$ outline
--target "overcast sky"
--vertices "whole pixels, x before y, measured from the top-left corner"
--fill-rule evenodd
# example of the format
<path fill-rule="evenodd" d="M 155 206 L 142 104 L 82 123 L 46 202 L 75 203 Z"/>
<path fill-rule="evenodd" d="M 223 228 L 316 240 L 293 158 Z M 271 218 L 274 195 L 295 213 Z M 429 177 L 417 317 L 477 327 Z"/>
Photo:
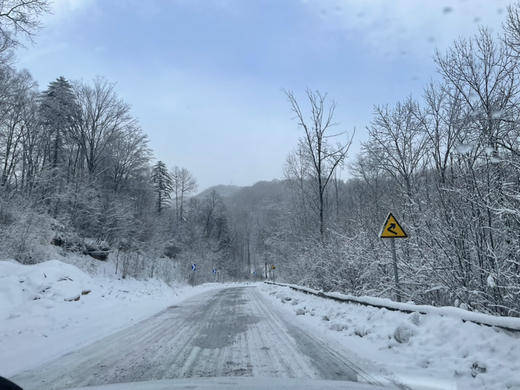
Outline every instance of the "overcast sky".
<path fill-rule="evenodd" d="M 287 155 L 294 147 L 300 134 L 281 89 L 289 89 L 301 96 L 307 87 L 328 93 L 337 102 L 337 119 L 342 129 L 357 131 L 352 154 L 356 154 L 363 139 L 375 104 L 390 104 L 410 95 L 419 96 L 425 84 L 436 76 L 432 56 L 435 48 L 445 49 L 457 36 L 474 34 L 481 23 L 498 32 L 506 11 L 507 1 L 495 0 L 326 0 L 322 1 L 278 0 L 56 0 L 53 14 L 44 18 L 44 27 L 33 45 L 18 51 L 18 65 L 29 69 L 43 90 L 55 77 L 63 76 L 71 80 L 90 80 L 99 74 L 116 83 L 118 92 L 133 108 L 133 112 L 148 135 L 156 158 L 165 161 L 168 166 L 178 165 L 188 168 L 198 178 L 200 190 L 215 184 L 250 185 L 257 181 L 282 177 L 282 169 Z"/>

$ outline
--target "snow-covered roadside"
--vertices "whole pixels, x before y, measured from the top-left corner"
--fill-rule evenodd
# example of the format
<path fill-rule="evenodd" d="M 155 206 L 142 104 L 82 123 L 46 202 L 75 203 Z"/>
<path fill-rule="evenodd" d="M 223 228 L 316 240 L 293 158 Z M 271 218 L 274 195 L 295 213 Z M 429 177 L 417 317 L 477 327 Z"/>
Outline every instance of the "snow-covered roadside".
<path fill-rule="evenodd" d="M 422 315 L 416 313 L 408 314 L 354 304 L 338 302 L 298 292 L 288 288 L 264 284 L 259 289 L 279 307 L 286 312 L 295 315 L 295 320 L 304 322 L 306 327 L 313 327 L 319 332 L 323 332 L 363 358 L 369 359 L 385 371 L 394 373 L 394 379 L 415 389 L 520 389 L 520 334 L 504 331 L 434 314 Z"/>
<path fill-rule="evenodd" d="M 133 324 L 154 314 L 175 303 L 206 290 L 219 287 L 211 284 L 194 287 L 180 286 L 171 287 L 158 280 L 139 281 L 132 279 L 121 280 L 101 275 L 88 275 L 75 266 L 55 260 L 33 265 L 23 265 L 13 261 L 0 261 L 0 376 L 10 377 L 19 372 L 39 365 Z"/>
<path fill-rule="evenodd" d="M 419 305 L 412 303 L 395 302 L 387 298 L 382 298 L 366 296 L 356 296 L 335 292 L 323 292 L 310 288 L 291 284 L 267 282 L 268 284 L 272 284 L 289 287 L 298 291 L 308 292 L 308 293 L 325 297 L 335 298 L 348 303 L 360 303 L 375 307 L 389 309 L 394 309 L 405 312 L 417 312 L 421 314 L 435 314 L 450 317 L 464 321 L 471 321 L 483 325 L 496 326 L 501 327 L 507 330 L 520 331 L 520 318 L 516 317 L 511 317 L 495 316 L 477 312 L 470 311 L 462 308 L 449 306 L 440 307 L 436 307 L 428 305 Z"/>

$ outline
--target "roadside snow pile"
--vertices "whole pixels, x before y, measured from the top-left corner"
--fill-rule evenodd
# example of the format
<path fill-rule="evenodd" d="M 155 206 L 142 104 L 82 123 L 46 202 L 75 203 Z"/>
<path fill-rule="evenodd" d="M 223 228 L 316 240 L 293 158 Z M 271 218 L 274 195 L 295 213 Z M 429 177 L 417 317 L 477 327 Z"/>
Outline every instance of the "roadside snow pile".
<path fill-rule="evenodd" d="M 139 281 L 132 279 L 120 280 L 99 275 L 91 276 L 74 266 L 55 260 L 33 265 L 23 265 L 14 261 L 0 261 L 0 375 L 8 377 L 83 346 L 152 315 L 179 300 L 213 286 L 204 286 L 193 288 L 173 288 L 158 280 Z"/>
<path fill-rule="evenodd" d="M 2 261 L 0 264 L 0 296 L 2 308 L 11 311 L 10 318 L 15 318 L 21 314 L 16 313 L 18 308 L 25 308 L 25 303 L 42 299 L 48 303 L 50 301 L 76 301 L 80 300 L 81 295 L 87 295 L 90 291 L 87 287 L 89 284 L 90 278 L 76 267 L 56 261 L 51 261 L 32 266 L 26 266 L 13 262 Z"/>
<path fill-rule="evenodd" d="M 377 306 L 385 306 L 389 308 L 393 308 L 399 310 L 415 312 L 420 312 L 423 314 L 434 314 L 453 317 L 460 320 L 471 321 L 492 326 L 498 326 L 512 330 L 520 330 L 520 318 L 510 317 L 500 317 L 476 312 L 472 312 L 462 308 L 445 306 L 443 307 L 437 307 L 426 305 L 418 305 L 411 303 L 406 303 L 396 302 L 386 298 L 367 297 L 365 296 L 357 297 L 339 293 L 327 293 L 326 295 L 342 299 L 346 299 Z"/>
<path fill-rule="evenodd" d="M 512 317 L 502 317 L 490 315 L 482 313 L 468 311 L 467 308 L 463 308 L 464 303 L 460 305 L 460 308 L 448 306 L 442 307 L 436 307 L 428 305 L 417 305 L 413 303 L 408 303 L 396 302 L 386 298 L 381 298 L 365 296 L 356 296 L 334 292 L 328 293 L 324 293 L 320 291 L 306 287 L 299 286 L 291 284 L 278 283 L 276 284 L 295 288 L 298 290 L 308 292 L 312 294 L 320 294 L 325 297 L 337 298 L 352 303 L 357 303 L 366 304 L 382 308 L 394 309 L 402 311 L 415 312 L 419 312 L 423 314 L 436 314 L 444 316 L 448 316 L 465 321 L 470 321 L 491 326 L 497 326 L 511 330 L 520 330 L 520 318 Z"/>
<path fill-rule="evenodd" d="M 325 331 L 344 346 L 364 358 L 369 359 L 385 371 L 393 373 L 395 381 L 416 389 L 520 389 L 520 332 L 511 332 L 463 321 L 457 318 L 435 314 L 405 313 L 348 303 L 343 303 L 295 291 L 285 287 L 264 285 L 260 289 L 281 308 L 294 314 L 297 321 L 305 321 L 307 326 L 314 326 L 320 332 Z"/>

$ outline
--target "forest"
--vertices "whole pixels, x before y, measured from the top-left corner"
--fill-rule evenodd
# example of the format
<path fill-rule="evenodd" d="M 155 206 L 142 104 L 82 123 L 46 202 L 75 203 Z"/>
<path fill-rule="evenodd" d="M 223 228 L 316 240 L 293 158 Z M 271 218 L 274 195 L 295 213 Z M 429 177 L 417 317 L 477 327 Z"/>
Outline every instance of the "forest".
<path fill-rule="evenodd" d="M 372 119 L 363 130 L 369 135 L 358 156 L 350 156 L 354 131 L 335 123 L 335 111 L 342 109 L 324 92 L 308 89 L 303 100 L 287 90 L 287 113 L 302 134 L 282 169 L 284 178 L 247 187 L 219 186 L 198 193 L 197 180 L 183 165 L 170 167 L 154 158 L 146 132 L 132 113 L 130 104 L 119 97 L 115 82 L 99 77 L 89 82 L 69 80 L 59 75 L 41 90 L 28 70 L 17 69 L 14 51 L 19 44 L 17 36 L 35 33 L 39 15 L 48 9 L 46 0 L 29 2 L 0 1 L 0 231 L 0 256 L 28 264 L 49 260 L 54 254 L 78 253 L 92 257 L 93 261 L 116 261 L 121 277 L 176 279 L 199 283 L 218 280 L 262 280 L 267 266 L 275 265 L 276 279 L 330 291 L 393 298 L 398 291 L 404 300 L 422 304 L 447 305 L 507 316 L 520 316 L 520 8 L 517 4 L 508 8 L 502 31 L 494 32 L 482 27 L 475 36 L 458 38 L 448 49 L 434 54 L 437 73 L 421 95 L 374 108 Z M 389 240 L 379 239 L 379 231 L 389 211 L 400 220 L 409 237 L 396 243 L 400 284 L 395 286 Z"/>

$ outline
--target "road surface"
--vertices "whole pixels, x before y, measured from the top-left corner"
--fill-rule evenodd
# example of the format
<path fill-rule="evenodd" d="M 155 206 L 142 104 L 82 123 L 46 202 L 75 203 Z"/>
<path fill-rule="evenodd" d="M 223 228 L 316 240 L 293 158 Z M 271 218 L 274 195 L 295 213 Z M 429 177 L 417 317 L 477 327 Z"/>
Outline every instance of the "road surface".
<path fill-rule="evenodd" d="M 242 376 L 286 378 L 306 378 L 347 380 L 380 384 L 379 380 L 359 367 L 347 353 L 329 341 L 297 324 L 294 315 L 280 312 L 255 286 L 241 286 L 214 290 L 203 293 L 169 308 L 141 322 L 81 349 L 61 357 L 36 369 L 23 372 L 12 379 L 26 390 L 37 389 L 52 389 L 173 378 Z"/>

